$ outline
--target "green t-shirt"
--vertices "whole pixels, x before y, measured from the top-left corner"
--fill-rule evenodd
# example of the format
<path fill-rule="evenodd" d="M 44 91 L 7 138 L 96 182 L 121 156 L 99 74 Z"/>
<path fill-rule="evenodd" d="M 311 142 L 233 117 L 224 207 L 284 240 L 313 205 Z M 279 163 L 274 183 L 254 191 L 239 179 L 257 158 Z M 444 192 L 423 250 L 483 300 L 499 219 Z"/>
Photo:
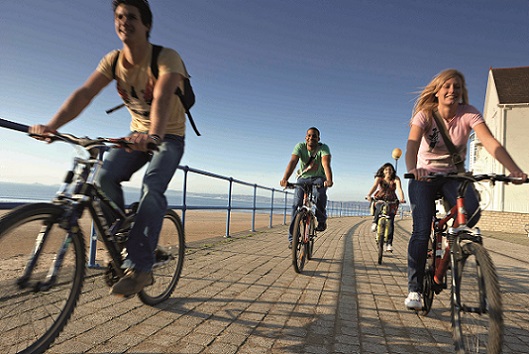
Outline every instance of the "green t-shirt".
<path fill-rule="evenodd" d="M 322 163 L 322 157 L 330 154 L 330 149 L 326 144 L 320 143 L 319 144 L 317 151 L 309 166 L 307 166 L 308 161 L 309 163 L 311 153 L 308 151 L 306 142 L 302 142 L 297 144 L 294 148 L 292 154 L 298 156 L 300 160 L 300 167 L 297 173 L 297 178 L 321 177 L 325 177 L 325 172 Z"/>

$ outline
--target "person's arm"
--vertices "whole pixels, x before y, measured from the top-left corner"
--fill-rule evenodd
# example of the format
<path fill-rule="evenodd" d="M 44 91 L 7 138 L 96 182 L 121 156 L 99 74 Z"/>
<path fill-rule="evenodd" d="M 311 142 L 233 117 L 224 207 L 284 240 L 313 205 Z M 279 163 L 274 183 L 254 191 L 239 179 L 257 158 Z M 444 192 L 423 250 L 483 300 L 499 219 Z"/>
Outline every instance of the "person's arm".
<path fill-rule="evenodd" d="M 333 177 L 331 165 L 331 154 L 322 156 L 322 165 L 325 173 L 326 179 L 325 183 L 324 181 L 324 186 L 329 187 L 329 188 L 333 186 Z"/>
<path fill-rule="evenodd" d="M 504 147 L 494 137 L 485 123 L 482 123 L 477 125 L 473 128 L 478 138 L 488 152 L 498 161 L 506 168 L 510 171 L 510 176 L 515 177 L 521 177 L 524 181 L 527 177 L 527 174 L 524 173 L 514 161 L 510 155 Z M 522 183 L 521 181 L 518 183 Z"/>
<path fill-rule="evenodd" d="M 44 134 L 52 133 L 65 124 L 74 119 L 87 107 L 92 100 L 103 88 L 109 84 L 111 80 L 104 76 L 103 74 L 96 70 L 90 76 L 82 86 L 75 90 L 63 104 L 58 111 L 46 125 L 34 125 L 29 128 L 29 132 L 33 134 L 46 135 Z"/>
<path fill-rule="evenodd" d="M 280 180 L 280 184 L 282 187 L 286 187 L 288 180 L 296 167 L 299 160 L 299 156 L 293 154 L 288 164 L 287 165 L 284 175 L 281 181 Z"/>
<path fill-rule="evenodd" d="M 177 73 L 167 73 L 159 77 L 153 89 L 153 99 L 151 107 L 150 120 L 150 126 L 148 134 L 138 133 L 134 133 L 128 139 L 135 144 L 131 148 L 135 150 L 146 151 L 148 150 L 147 145 L 151 143 L 159 144 L 164 137 L 170 113 L 169 108 L 171 99 L 178 99 L 174 93 L 176 89 L 184 79 L 182 75 Z M 153 135 L 157 136 L 161 139 L 153 138 Z"/>
<path fill-rule="evenodd" d="M 399 194 L 400 198 L 400 203 L 406 203 L 405 196 L 404 198 L 404 193 L 402 187 L 400 178 L 397 176 L 395 179 L 397 193 Z"/>
<path fill-rule="evenodd" d="M 424 176 L 428 175 L 428 171 L 423 169 L 417 169 L 418 151 L 419 151 L 420 143 L 422 138 L 423 132 L 422 128 L 416 125 L 412 125 L 410 129 L 406 150 L 405 157 L 406 164 L 408 173 L 414 173 L 415 179 L 419 179 Z"/>
<path fill-rule="evenodd" d="M 366 200 L 370 201 L 373 199 L 372 196 L 374 192 L 375 192 L 379 185 L 381 178 L 382 177 L 375 177 L 375 180 L 373 185 L 367 194 L 365 198 Z"/>

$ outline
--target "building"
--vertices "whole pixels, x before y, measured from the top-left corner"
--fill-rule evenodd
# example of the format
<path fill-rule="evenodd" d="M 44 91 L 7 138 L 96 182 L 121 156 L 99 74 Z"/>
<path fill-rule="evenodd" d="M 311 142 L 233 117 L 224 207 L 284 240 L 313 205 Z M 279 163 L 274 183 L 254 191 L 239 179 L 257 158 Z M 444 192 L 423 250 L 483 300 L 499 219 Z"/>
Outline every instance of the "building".
<path fill-rule="evenodd" d="M 525 171 L 529 171 L 529 67 L 518 67 L 516 68 L 491 68 L 489 71 L 483 115 L 487 124 L 496 138 L 509 152 L 518 165 Z M 493 188 L 482 186 L 482 198 L 485 210 L 492 212 L 524 213 L 529 215 L 529 185 L 516 186 L 499 183 Z M 471 138 L 469 153 L 469 169 L 477 173 L 488 173 L 506 174 L 510 173 L 486 151 L 474 134 Z M 525 225 L 517 226 L 516 232 L 523 232 Z M 522 215 L 510 214 L 517 218 Z"/>

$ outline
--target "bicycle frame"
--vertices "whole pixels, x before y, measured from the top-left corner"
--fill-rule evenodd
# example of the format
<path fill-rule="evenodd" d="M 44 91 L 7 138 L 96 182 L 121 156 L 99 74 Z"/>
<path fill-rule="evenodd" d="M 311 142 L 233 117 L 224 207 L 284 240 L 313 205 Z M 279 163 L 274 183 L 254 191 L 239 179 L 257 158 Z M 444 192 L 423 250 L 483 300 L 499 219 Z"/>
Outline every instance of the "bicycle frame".
<path fill-rule="evenodd" d="M 304 192 L 303 205 L 298 208 L 298 214 L 302 210 L 304 210 L 313 217 L 315 217 L 315 212 L 316 206 L 313 195 L 312 185 L 304 185 Z M 309 236 L 310 230 L 309 226 L 310 224 L 310 216 L 304 221 L 307 225 L 306 231 L 303 237 L 304 243 L 309 243 L 311 234 Z"/>
<path fill-rule="evenodd" d="M 432 224 L 433 232 L 434 260 L 434 268 L 435 270 L 434 279 L 437 284 L 444 284 L 447 270 L 450 263 L 454 264 L 453 254 L 450 247 L 460 234 L 464 232 L 472 237 L 471 241 L 475 242 L 482 243 L 481 233 L 479 228 L 470 228 L 466 226 L 467 222 L 466 210 L 464 204 L 464 197 L 471 181 L 469 180 L 463 180 L 458 189 L 456 203 L 447 213 L 443 218 L 438 218 L 434 215 Z M 446 246 L 443 246 L 443 237 L 447 238 Z M 454 220 L 453 225 L 448 227 L 449 220 Z"/>
<path fill-rule="evenodd" d="M 119 227 L 127 217 L 125 212 L 106 196 L 102 190 L 95 183 L 95 178 L 102 165 L 102 161 L 94 158 L 98 153 L 97 149 L 90 149 L 91 159 L 75 158 L 72 169 L 68 171 L 63 183 L 52 203 L 64 207 L 64 212 L 60 226 L 67 231 L 64 241 L 57 252 L 57 256 L 51 266 L 45 282 L 35 284 L 35 290 L 46 290 L 53 286 L 58 272 L 62 265 L 63 258 L 73 237 L 78 237 L 79 226 L 78 221 L 82 215 L 85 208 L 88 209 L 97 231 L 110 255 L 113 260 L 113 267 L 118 276 L 124 275 L 121 265 L 122 260 L 114 237 Z M 46 225 L 36 240 L 34 251 L 30 256 L 22 277 L 18 280 L 19 286 L 26 286 L 46 240 Z M 116 221 L 110 228 L 103 213 L 102 206 L 106 207 Z"/>

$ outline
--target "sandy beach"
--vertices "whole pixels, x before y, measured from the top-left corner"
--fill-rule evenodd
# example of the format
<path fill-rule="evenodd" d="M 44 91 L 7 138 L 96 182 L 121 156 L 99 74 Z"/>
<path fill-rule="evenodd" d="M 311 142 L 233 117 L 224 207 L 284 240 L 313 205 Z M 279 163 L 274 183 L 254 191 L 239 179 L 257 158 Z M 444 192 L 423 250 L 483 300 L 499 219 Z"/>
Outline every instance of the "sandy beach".
<path fill-rule="evenodd" d="M 185 232 L 186 242 L 193 242 L 213 238 L 226 236 L 226 227 L 227 211 L 194 211 L 187 211 L 185 217 Z M 251 232 L 252 222 L 252 213 L 248 212 L 232 212 L 230 218 L 230 236 L 244 232 Z M 268 228 L 270 224 L 270 214 L 255 213 L 255 230 L 264 229 Z M 85 235 L 89 235 L 91 220 L 87 212 L 81 220 L 80 225 Z M 272 220 L 272 226 L 282 225 L 284 219 L 283 215 L 278 214 L 274 214 Z M 8 210 L 0 210 L 0 217 L 10 211 Z M 182 218 L 182 214 L 180 210 L 176 210 L 177 214 Z M 287 224 L 290 220 L 290 215 L 287 215 Z"/>

